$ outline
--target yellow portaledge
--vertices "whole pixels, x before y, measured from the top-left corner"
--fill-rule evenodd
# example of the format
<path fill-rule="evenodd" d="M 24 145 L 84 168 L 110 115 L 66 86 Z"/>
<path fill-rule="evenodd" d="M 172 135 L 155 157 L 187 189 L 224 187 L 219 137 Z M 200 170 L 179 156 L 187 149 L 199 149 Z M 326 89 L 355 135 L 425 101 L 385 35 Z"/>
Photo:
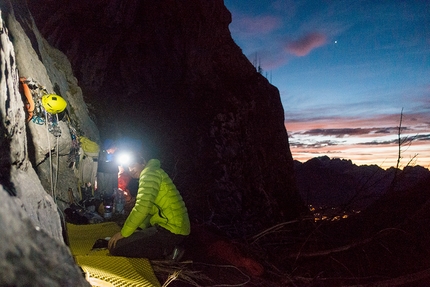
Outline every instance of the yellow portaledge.
<path fill-rule="evenodd" d="M 151 265 L 148 259 L 144 258 L 129 258 L 110 255 L 107 249 L 97 250 L 91 250 L 97 239 L 110 237 L 121 230 L 115 222 L 104 222 L 106 223 L 82 225 L 67 224 L 67 230 L 69 241 L 69 247 L 77 263 L 87 275 L 87 280 L 94 286 L 125 286 L 160 287 L 160 284 L 154 273 Z"/>

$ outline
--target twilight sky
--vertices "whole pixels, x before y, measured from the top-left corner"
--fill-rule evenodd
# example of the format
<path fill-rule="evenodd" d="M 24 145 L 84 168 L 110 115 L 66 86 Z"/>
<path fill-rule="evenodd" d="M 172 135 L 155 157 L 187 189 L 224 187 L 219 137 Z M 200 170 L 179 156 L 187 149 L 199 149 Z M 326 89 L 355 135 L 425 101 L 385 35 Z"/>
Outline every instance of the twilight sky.
<path fill-rule="evenodd" d="M 251 62 L 263 69 L 262 74 L 279 89 L 285 113 L 285 122 L 294 159 L 305 161 L 313 157 L 325 155 L 352 160 L 356 164 L 375 164 L 384 168 L 396 165 L 398 149 L 397 140 L 401 114 L 403 110 L 402 136 L 413 140 L 410 145 L 403 145 L 401 167 L 409 163 L 430 168 L 430 1 L 424 0 L 259 0 L 223 0 L 232 15 L 230 29 L 233 38 Z"/>

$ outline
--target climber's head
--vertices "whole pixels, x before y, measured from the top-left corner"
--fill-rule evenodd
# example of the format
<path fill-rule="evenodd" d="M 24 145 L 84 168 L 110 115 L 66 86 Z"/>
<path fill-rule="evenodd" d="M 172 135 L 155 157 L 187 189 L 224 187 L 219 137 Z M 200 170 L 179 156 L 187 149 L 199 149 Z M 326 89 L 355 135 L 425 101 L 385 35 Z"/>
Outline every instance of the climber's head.
<path fill-rule="evenodd" d="M 104 150 L 109 154 L 114 154 L 117 149 L 117 145 L 115 141 L 111 139 L 106 139 L 103 143 L 103 150 Z"/>
<path fill-rule="evenodd" d="M 129 174 L 134 178 L 139 178 L 140 176 L 140 174 L 145 167 L 146 166 L 146 162 L 142 155 L 139 153 L 131 153 L 129 156 L 128 161 L 127 168 L 128 166 Z"/>

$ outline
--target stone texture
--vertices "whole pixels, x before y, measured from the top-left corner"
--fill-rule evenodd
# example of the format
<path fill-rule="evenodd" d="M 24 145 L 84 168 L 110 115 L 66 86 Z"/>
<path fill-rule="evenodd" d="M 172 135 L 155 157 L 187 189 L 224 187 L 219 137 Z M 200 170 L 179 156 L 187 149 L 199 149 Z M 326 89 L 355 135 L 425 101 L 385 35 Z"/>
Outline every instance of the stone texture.
<path fill-rule="evenodd" d="M 32 76 L 48 88 L 61 90 L 61 85 L 50 79 L 62 79 L 70 85 L 65 74 L 44 56 L 46 61 L 53 66 L 47 69 L 34 49 L 35 45 L 45 43 L 37 50 L 47 54 L 54 51 L 38 34 L 24 1 L 0 1 L 1 18 L 0 37 L 0 112 L 1 133 L 0 142 L 1 150 L 0 165 L 1 169 L 0 206 L 0 273 L 0 286 L 89 286 L 73 259 L 63 240 L 60 215 L 54 199 L 59 194 L 53 195 L 49 189 L 45 189 L 33 166 L 38 166 L 40 170 L 47 161 L 46 156 L 50 148 L 47 139 L 46 130 L 31 123 L 26 124 L 26 117 L 18 83 L 19 76 Z M 66 154 L 70 147 L 70 139 L 68 127 L 62 124 L 63 134 L 60 145 L 51 149 Z M 94 124 L 85 128 L 91 134 L 99 136 Z M 64 162 L 65 157 L 57 158 L 58 162 Z M 80 106 L 86 107 L 81 99 Z M 59 182 L 58 187 L 62 187 L 63 182 Z M 85 124 L 85 118 L 79 122 Z M 30 155 L 31 151 L 35 153 L 34 157 Z M 69 89 L 63 86 L 64 91 Z M 49 185 L 46 180 L 44 185 Z M 63 54 L 62 59 L 66 59 Z"/>
<path fill-rule="evenodd" d="M 278 90 L 259 74 L 232 39 L 228 27 L 232 17 L 222 1 L 191 0 L 129 1 L 109 0 L 87 1 L 45 1 L 29 4 L 40 30 L 48 41 L 67 55 L 86 97 L 95 109 L 102 137 L 137 136 L 144 140 L 146 156 L 159 158 L 167 172 L 171 174 L 182 193 L 194 220 L 222 226 L 225 231 L 233 235 L 247 235 L 260 231 L 266 226 L 295 217 L 304 210 L 295 185 L 292 157 L 284 124 L 284 114 Z"/>
<path fill-rule="evenodd" d="M 77 286 L 90 286 L 86 281 L 78 267 L 76 266 L 68 248 L 64 244 L 63 242 L 55 239 L 43 228 L 39 226 L 35 226 L 33 221 L 30 220 L 27 213 L 30 210 L 25 210 L 19 207 L 21 203 L 18 197 L 10 197 L 0 185 L 0 228 L 2 231 L 0 234 L 0 286 L 56 286 L 60 287 L 68 286 L 72 287 Z M 43 219 L 50 218 L 40 213 L 42 209 L 39 209 L 35 215 Z M 50 204 L 50 208 L 55 205 L 47 199 L 40 205 Z M 42 220 L 47 224 L 51 224 L 51 228 L 57 226 L 48 221 Z M 37 198 L 41 195 L 32 194 L 33 198 Z M 60 230 L 57 228 L 56 233 Z"/>
<path fill-rule="evenodd" d="M 87 137 L 95 141 L 99 139 L 98 129 L 89 116 L 88 109 L 83 99 L 82 91 L 79 87 L 76 79 L 73 75 L 70 63 L 63 53 L 51 47 L 41 36 L 29 12 L 25 1 L 13 1 L 13 12 L 10 16 L 7 23 L 16 53 L 16 63 L 20 76 L 33 79 L 45 88 L 50 93 L 55 93 L 62 96 L 68 103 L 67 111 L 71 122 L 60 121 L 61 137 L 55 137 L 47 131 L 46 125 L 40 125 L 30 121 L 27 125 L 28 143 L 28 157 L 35 166 L 44 188 L 52 193 L 53 186 L 61 198 L 67 198 L 67 192 L 68 188 L 76 189 L 78 185 L 77 180 L 72 169 L 67 168 L 68 155 L 72 144 L 69 127 L 71 126 L 77 130 L 79 134 Z M 60 167 L 57 174 L 57 163 Z M 20 105 L 22 111 L 22 101 Z"/>

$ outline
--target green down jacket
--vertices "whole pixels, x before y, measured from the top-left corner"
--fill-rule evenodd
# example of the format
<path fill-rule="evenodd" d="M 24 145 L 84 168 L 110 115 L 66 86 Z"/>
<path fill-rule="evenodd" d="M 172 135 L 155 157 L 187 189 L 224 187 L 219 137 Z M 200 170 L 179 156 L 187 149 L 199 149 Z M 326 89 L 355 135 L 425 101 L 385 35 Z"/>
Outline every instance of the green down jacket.
<path fill-rule="evenodd" d="M 190 224 L 187 209 L 181 195 L 172 181 L 165 171 L 160 168 L 160 161 L 156 159 L 151 159 L 147 164 L 140 174 L 138 191 L 135 205 L 127 219 L 121 231 L 122 236 L 127 237 L 131 235 L 138 227 L 144 229 L 150 226 L 157 224 L 175 234 L 186 235 L 190 235 Z"/>

